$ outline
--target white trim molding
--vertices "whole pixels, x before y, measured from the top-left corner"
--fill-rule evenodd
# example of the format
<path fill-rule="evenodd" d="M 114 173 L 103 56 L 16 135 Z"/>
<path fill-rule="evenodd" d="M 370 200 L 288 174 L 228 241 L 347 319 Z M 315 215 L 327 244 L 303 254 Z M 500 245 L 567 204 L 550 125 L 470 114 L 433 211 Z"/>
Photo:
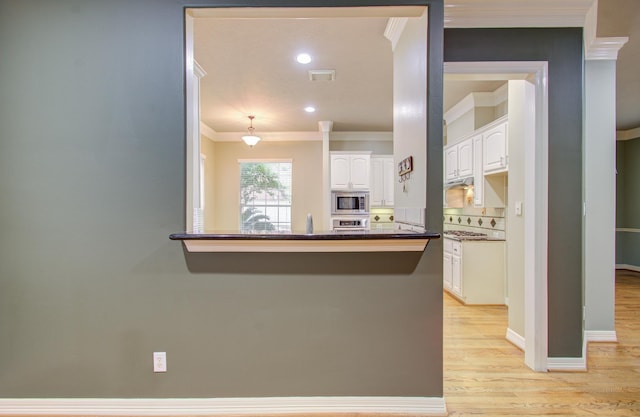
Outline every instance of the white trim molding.
<path fill-rule="evenodd" d="M 506 332 L 506 336 L 505 336 L 507 340 L 508 341 L 518 348 L 523 351 L 525 350 L 525 338 L 511 329 L 512 328 L 508 328 Z"/>
<path fill-rule="evenodd" d="M 388 19 L 386 27 L 384 32 L 384 36 L 391 42 L 392 47 L 392 51 L 394 51 L 398 41 L 400 38 L 408 20 L 408 17 L 392 17 Z"/>
<path fill-rule="evenodd" d="M 627 37 L 606 37 L 604 38 L 595 38 L 587 47 L 585 53 L 585 60 L 617 60 L 619 50 L 628 42 L 629 38 Z"/>
<path fill-rule="evenodd" d="M 595 0 L 542 0 L 534 1 L 492 0 L 445 0 L 444 18 L 445 28 L 498 27 L 583 27 L 587 19 L 587 14 L 592 8 Z"/>
<path fill-rule="evenodd" d="M 640 266 L 636 266 L 627 264 L 616 264 L 615 267 L 617 269 L 623 269 L 632 271 L 636 272 L 640 272 Z"/>
<path fill-rule="evenodd" d="M 640 229 L 636 228 L 616 228 L 615 231 L 618 232 L 639 233 L 640 233 Z"/>
<path fill-rule="evenodd" d="M 608 331 L 590 330 L 585 330 L 585 338 L 587 342 L 617 342 L 617 334 L 615 330 Z"/>
<path fill-rule="evenodd" d="M 586 358 L 582 357 L 574 358 L 558 358 L 550 357 L 547 361 L 547 366 L 549 371 L 587 371 Z"/>
<path fill-rule="evenodd" d="M 548 371 L 553 371 L 578 372 L 587 371 L 587 338 L 583 331 L 583 337 L 582 356 L 573 358 L 553 357 L 549 357 L 547 360 L 547 367 Z"/>
<path fill-rule="evenodd" d="M 212 416 L 227 415 L 256 415 L 335 413 L 363 413 L 442 416 L 448 415 L 444 397 L 267 397 L 265 398 L 196 398 L 174 399 L 87 399 L 81 398 L 65 399 L 0 399 L 0 415 L 81 415 L 104 416 L 185 416 L 208 415 Z"/>
<path fill-rule="evenodd" d="M 470 93 L 445 113 L 444 118 L 448 125 L 476 107 L 494 107 L 508 100 L 508 84 L 506 83 L 492 92 L 474 92 Z"/>

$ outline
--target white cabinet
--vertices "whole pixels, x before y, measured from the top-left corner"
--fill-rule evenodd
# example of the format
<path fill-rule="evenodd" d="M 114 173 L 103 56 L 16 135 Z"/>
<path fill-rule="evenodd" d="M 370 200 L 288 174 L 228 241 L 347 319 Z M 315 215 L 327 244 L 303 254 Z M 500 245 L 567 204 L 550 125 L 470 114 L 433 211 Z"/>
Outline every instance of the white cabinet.
<path fill-rule="evenodd" d="M 475 136 L 472 138 L 474 154 L 474 167 L 473 171 L 474 181 L 474 207 L 484 207 L 484 183 L 483 160 L 483 139 L 481 134 Z"/>
<path fill-rule="evenodd" d="M 371 195 L 370 202 L 372 207 L 391 207 L 394 203 L 394 190 L 395 166 L 393 156 L 373 156 L 371 159 Z"/>
<path fill-rule="evenodd" d="M 445 182 L 449 182 L 459 178 L 469 177 L 473 175 L 473 143 L 471 137 L 457 144 L 452 145 L 446 148 L 445 149 L 444 166 L 445 164 Z"/>
<path fill-rule="evenodd" d="M 469 240 L 461 241 L 445 238 L 444 243 L 443 270 L 443 285 L 446 290 L 465 304 L 504 304 L 505 294 L 505 241 Z"/>
<path fill-rule="evenodd" d="M 445 289 L 459 298 L 462 297 L 461 263 L 461 259 L 460 255 L 461 251 L 461 243 L 462 242 L 444 238 L 444 253 L 443 260 L 444 258 L 443 271 L 443 284 Z"/>
<path fill-rule="evenodd" d="M 444 260 L 443 269 L 443 284 L 445 289 L 450 291 L 452 288 L 452 254 L 445 251 L 443 256 Z"/>
<path fill-rule="evenodd" d="M 454 145 L 449 147 L 445 148 L 445 158 L 444 162 L 445 168 L 445 182 L 451 181 L 457 178 L 458 164 L 458 147 Z"/>
<path fill-rule="evenodd" d="M 471 138 L 458 143 L 458 177 L 467 177 L 473 175 L 473 143 Z"/>
<path fill-rule="evenodd" d="M 370 185 L 370 154 L 358 154 L 336 153 L 331 153 L 331 189 L 369 189 Z"/>
<path fill-rule="evenodd" d="M 505 121 L 490 128 L 483 133 L 483 169 L 485 174 L 496 173 L 506 171 L 508 170 L 508 150 L 507 127 L 507 122 Z"/>

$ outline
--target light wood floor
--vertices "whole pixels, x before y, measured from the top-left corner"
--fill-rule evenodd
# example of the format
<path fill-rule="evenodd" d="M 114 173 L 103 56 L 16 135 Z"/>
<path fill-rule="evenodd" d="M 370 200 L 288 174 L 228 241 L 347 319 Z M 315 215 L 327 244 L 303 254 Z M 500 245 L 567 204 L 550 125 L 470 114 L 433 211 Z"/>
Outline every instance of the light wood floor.
<path fill-rule="evenodd" d="M 590 343 L 588 347 L 588 372 L 565 372 L 535 373 L 523 364 L 523 352 L 505 340 L 507 316 L 506 307 L 494 306 L 464 306 L 445 293 L 444 324 L 444 393 L 450 416 L 640 416 L 640 274 L 627 271 L 618 271 L 616 282 L 616 327 L 618 343 Z"/>

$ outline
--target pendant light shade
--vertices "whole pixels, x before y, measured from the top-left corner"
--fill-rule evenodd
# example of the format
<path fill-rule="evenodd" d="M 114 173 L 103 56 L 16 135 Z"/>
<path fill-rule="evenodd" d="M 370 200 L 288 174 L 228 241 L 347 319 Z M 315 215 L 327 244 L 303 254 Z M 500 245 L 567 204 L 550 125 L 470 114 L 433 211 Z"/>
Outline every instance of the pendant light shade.
<path fill-rule="evenodd" d="M 246 135 L 242 136 L 242 140 L 250 147 L 252 147 L 258 143 L 261 139 L 260 137 L 255 135 L 254 132 L 255 129 L 252 125 L 253 119 L 256 117 L 252 115 L 248 116 L 250 120 L 250 125 L 248 129 L 248 135 Z"/>

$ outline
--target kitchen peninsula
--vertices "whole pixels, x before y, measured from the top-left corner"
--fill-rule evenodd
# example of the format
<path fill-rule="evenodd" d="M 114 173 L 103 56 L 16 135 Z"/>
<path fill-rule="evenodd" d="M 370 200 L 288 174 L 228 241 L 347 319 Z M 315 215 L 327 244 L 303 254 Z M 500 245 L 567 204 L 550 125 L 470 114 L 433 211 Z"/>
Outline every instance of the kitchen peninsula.
<path fill-rule="evenodd" d="M 331 231 L 311 233 L 297 232 L 238 232 L 184 233 L 171 234 L 169 239 L 182 241 L 189 252 L 414 252 L 424 251 L 430 239 L 439 239 L 441 234 L 427 231 L 423 232 L 416 232 L 396 230 L 359 230 L 357 231 Z"/>

